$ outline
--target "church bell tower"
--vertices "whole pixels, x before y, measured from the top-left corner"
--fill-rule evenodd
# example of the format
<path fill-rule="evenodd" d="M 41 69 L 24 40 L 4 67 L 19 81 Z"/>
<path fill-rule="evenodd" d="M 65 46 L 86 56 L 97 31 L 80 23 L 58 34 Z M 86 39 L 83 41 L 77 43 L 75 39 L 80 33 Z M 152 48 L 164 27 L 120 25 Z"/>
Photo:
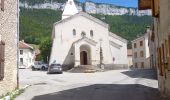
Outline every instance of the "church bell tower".
<path fill-rule="evenodd" d="M 62 20 L 67 18 L 78 13 L 78 10 L 73 0 L 68 0 L 66 3 L 62 16 Z"/>

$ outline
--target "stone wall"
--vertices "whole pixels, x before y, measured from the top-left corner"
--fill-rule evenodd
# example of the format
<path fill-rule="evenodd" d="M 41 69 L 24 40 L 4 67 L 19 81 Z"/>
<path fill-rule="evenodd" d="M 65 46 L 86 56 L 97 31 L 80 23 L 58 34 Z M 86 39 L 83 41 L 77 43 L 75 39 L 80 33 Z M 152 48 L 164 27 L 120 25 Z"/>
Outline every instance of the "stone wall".
<path fill-rule="evenodd" d="M 158 70 L 158 76 L 159 88 L 162 94 L 170 97 L 170 65 L 170 16 L 170 11 L 169 13 L 170 7 L 170 1 L 168 0 L 160 0 L 160 11 L 159 16 L 154 18 L 154 28 L 155 38 L 155 42 L 157 50 L 156 56 L 157 62 L 156 62 Z M 159 50 L 160 52 L 157 51 Z"/>
<path fill-rule="evenodd" d="M 4 73 L 5 73 L 4 76 L 3 80 L 0 81 L 0 96 L 15 89 L 17 86 L 17 0 L 5 0 L 4 7 L 5 7 L 3 12 L 0 9 L 0 31 L 1 41 L 2 39 L 5 43 L 5 56 Z"/>

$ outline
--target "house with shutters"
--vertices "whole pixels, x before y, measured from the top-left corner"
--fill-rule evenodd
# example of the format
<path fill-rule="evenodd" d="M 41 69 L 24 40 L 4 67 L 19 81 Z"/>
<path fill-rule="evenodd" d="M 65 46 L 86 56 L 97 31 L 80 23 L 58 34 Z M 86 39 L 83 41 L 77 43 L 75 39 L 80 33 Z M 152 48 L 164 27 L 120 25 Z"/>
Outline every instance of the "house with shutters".
<path fill-rule="evenodd" d="M 141 36 L 137 38 L 132 41 L 132 53 L 133 57 L 132 55 L 133 66 L 134 68 L 143 69 L 148 69 L 152 68 L 150 66 L 150 56 L 148 44 L 148 36 L 150 32 L 150 30 L 151 29 L 147 28 L 146 33 L 145 33 Z"/>
<path fill-rule="evenodd" d="M 25 40 L 23 40 L 19 42 L 19 68 L 30 68 L 32 64 L 33 66 L 35 59 L 35 52 L 33 48 L 33 47 L 28 44 L 23 41 Z"/>
<path fill-rule="evenodd" d="M 18 16 L 17 4 L 18 4 L 17 0 L 0 0 L 0 96 L 12 91 L 12 90 L 16 89 L 18 84 L 17 79 L 17 43 L 18 38 L 17 29 L 17 25 L 18 19 L 17 14 Z"/>
<path fill-rule="evenodd" d="M 153 31 L 154 32 L 150 33 L 149 42 L 149 46 L 151 54 L 151 64 L 152 66 L 157 68 L 158 82 L 160 92 L 165 96 L 169 97 L 170 98 L 170 0 L 138 0 L 139 2 L 139 10 L 146 10 L 150 9 L 152 11 L 152 15 L 154 20 L 153 29 L 152 27 Z M 166 100 L 170 100 L 170 99 L 168 99 Z"/>

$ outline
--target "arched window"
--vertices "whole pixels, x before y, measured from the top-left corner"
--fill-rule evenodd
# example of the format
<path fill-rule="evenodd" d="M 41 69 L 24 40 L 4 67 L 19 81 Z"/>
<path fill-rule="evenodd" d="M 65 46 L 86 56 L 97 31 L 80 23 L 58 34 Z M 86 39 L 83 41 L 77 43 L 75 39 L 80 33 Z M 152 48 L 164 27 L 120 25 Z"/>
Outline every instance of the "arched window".
<path fill-rule="evenodd" d="M 87 34 L 83 31 L 81 34 L 82 37 L 85 37 L 86 35 Z"/>
<path fill-rule="evenodd" d="M 93 37 L 94 33 L 93 35 L 93 30 L 90 30 L 90 36 Z"/>
<path fill-rule="evenodd" d="M 73 34 L 75 37 L 76 33 L 76 30 L 74 28 L 73 30 Z"/>

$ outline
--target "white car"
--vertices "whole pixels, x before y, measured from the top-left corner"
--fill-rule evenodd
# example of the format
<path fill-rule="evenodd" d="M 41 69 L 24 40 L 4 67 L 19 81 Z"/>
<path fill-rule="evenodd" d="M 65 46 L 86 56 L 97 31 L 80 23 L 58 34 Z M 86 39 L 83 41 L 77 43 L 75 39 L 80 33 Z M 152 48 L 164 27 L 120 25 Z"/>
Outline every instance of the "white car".
<path fill-rule="evenodd" d="M 34 65 L 32 65 L 32 70 L 44 70 L 48 69 L 48 64 L 46 64 L 41 61 L 35 61 Z"/>

